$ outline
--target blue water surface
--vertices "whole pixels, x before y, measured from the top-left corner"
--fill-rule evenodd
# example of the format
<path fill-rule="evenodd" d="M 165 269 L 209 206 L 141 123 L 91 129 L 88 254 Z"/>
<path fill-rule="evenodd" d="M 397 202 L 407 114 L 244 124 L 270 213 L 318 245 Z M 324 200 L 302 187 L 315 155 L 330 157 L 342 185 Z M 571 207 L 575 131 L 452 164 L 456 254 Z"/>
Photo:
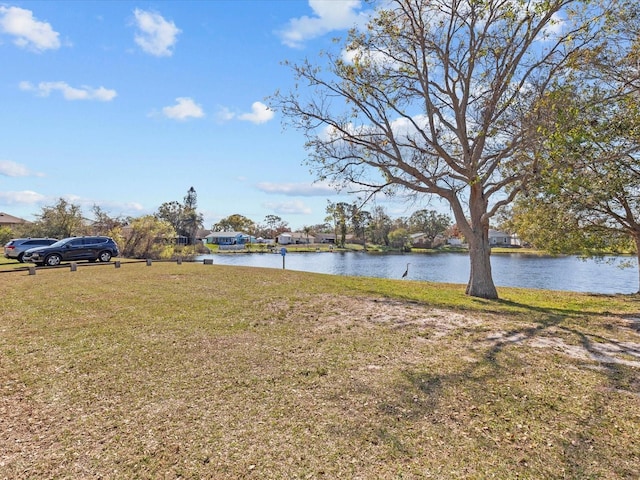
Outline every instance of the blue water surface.
<path fill-rule="evenodd" d="M 283 269 L 283 261 L 286 269 L 338 275 L 363 276 L 400 279 L 409 262 L 407 279 L 467 284 L 470 268 L 468 255 L 461 253 L 380 254 L 361 252 L 312 252 L 307 253 L 289 253 L 284 258 L 278 253 L 228 253 L 202 256 L 198 259 L 211 258 L 216 264 L 249 266 Z M 638 292 L 638 266 L 635 257 L 606 257 L 602 259 L 582 259 L 576 256 L 544 256 L 516 253 L 504 254 L 492 254 L 491 262 L 494 281 L 497 286 L 506 286 L 609 294 Z M 620 268 L 621 263 L 629 264 L 629 268 Z"/>

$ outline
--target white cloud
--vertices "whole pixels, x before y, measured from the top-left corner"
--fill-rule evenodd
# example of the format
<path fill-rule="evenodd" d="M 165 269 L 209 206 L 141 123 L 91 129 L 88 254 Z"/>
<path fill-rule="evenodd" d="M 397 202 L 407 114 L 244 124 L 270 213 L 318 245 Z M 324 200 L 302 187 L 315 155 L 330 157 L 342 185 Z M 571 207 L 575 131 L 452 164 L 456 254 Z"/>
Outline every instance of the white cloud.
<path fill-rule="evenodd" d="M 82 86 L 79 88 L 73 87 L 64 82 L 40 82 L 37 86 L 26 81 L 19 83 L 19 88 L 24 91 L 30 91 L 35 92 L 40 96 L 49 96 L 52 91 L 60 91 L 66 100 L 94 100 L 106 102 L 112 100 L 117 96 L 117 92 L 111 89 L 107 89 L 103 87 L 94 88 L 87 86 Z"/>
<path fill-rule="evenodd" d="M 545 26 L 545 27 L 537 38 L 538 41 L 557 41 L 560 37 L 564 30 L 566 26 L 566 20 L 557 12 L 552 15 L 550 23 Z"/>
<path fill-rule="evenodd" d="M 337 193 L 335 189 L 328 184 L 324 183 L 316 183 L 312 184 L 302 183 L 279 183 L 261 182 L 255 186 L 261 191 L 270 194 L 280 194 L 290 196 L 319 196 L 334 195 Z"/>
<path fill-rule="evenodd" d="M 167 21 L 159 14 L 138 9 L 134 11 L 136 26 L 139 30 L 135 35 L 134 40 L 142 49 L 145 52 L 158 57 L 173 55 L 173 48 L 177 41 L 177 37 L 181 30 L 172 22 Z"/>
<path fill-rule="evenodd" d="M 239 119 L 245 121 L 249 121 L 256 124 L 261 124 L 267 122 L 273 118 L 274 112 L 268 108 L 265 104 L 257 101 L 252 104 L 252 109 L 251 113 L 245 113 L 238 116 Z"/>
<path fill-rule="evenodd" d="M 114 215 L 126 215 L 135 216 L 146 210 L 140 203 L 136 202 L 103 201 L 79 196 L 74 194 L 66 194 L 55 196 L 47 196 L 33 191 L 26 190 L 22 191 L 0 191 L 0 205 L 9 205 L 13 206 L 22 205 L 26 205 L 31 206 L 50 205 L 56 202 L 60 198 L 76 205 L 80 206 L 83 211 L 88 212 L 92 209 L 94 205 L 98 205 L 104 210 L 108 212 L 115 212 Z"/>
<path fill-rule="evenodd" d="M 0 32 L 15 37 L 13 42 L 17 46 L 38 52 L 51 49 L 58 49 L 60 46 L 59 33 L 54 31 L 52 27 L 49 23 L 36 20 L 33 16 L 33 12 L 28 10 L 17 7 L 12 7 L 0 6 Z"/>
<path fill-rule="evenodd" d="M 224 123 L 225 122 L 232 120 L 235 116 L 235 115 L 229 108 L 225 107 L 220 107 L 217 113 L 216 112 L 216 117 L 219 121 Z"/>
<path fill-rule="evenodd" d="M 17 191 L 19 192 L 11 191 L 5 192 L 0 192 L 0 203 L 9 205 L 18 204 L 29 204 L 29 205 L 41 203 L 46 200 L 46 197 L 43 195 L 33 191 Z"/>
<path fill-rule="evenodd" d="M 163 114 L 168 118 L 183 121 L 189 118 L 200 118 L 206 116 L 200 105 L 196 104 L 193 99 L 186 97 L 178 97 L 176 99 L 177 105 L 165 107 L 162 110 Z"/>
<path fill-rule="evenodd" d="M 117 203 L 106 202 L 106 203 L 102 204 L 108 207 L 115 208 L 116 206 L 124 209 L 127 211 L 134 211 L 139 212 L 144 210 L 144 206 L 137 202 L 135 202 Z"/>
<path fill-rule="evenodd" d="M 230 109 L 226 107 L 219 107 L 218 111 L 216 114 L 218 121 L 223 122 L 232 121 L 230 120 L 237 119 L 243 121 L 248 121 L 257 124 L 265 123 L 271 120 L 274 116 L 274 111 L 270 110 L 266 105 L 261 102 L 257 101 L 252 104 L 252 112 L 240 113 L 235 113 Z"/>
<path fill-rule="evenodd" d="M 341 55 L 343 60 L 349 64 L 353 64 L 357 58 L 361 62 L 375 66 L 384 67 L 392 69 L 397 69 L 401 68 L 402 64 L 386 53 L 379 51 L 370 51 L 359 48 L 357 49 L 343 50 Z"/>
<path fill-rule="evenodd" d="M 263 204 L 264 207 L 273 211 L 278 214 L 311 214 L 312 210 L 301 201 L 297 200 L 292 201 L 276 203 L 278 202 L 268 202 Z"/>
<path fill-rule="evenodd" d="M 367 13 L 363 12 L 357 12 L 361 7 L 361 0 L 309 0 L 309 5 L 313 11 L 314 15 L 291 19 L 287 28 L 277 33 L 285 45 L 295 48 L 300 48 L 306 40 L 318 37 L 334 30 L 341 30 L 350 28 L 357 24 L 362 24 L 366 21 Z"/>
<path fill-rule="evenodd" d="M 41 177 L 45 175 L 41 173 L 35 173 L 31 171 L 23 165 L 19 164 L 15 162 L 4 160 L 0 160 L 0 175 L 11 177 L 25 177 L 34 176 Z"/>
<path fill-rule="evenodd" d="M 84 211 L 88 211 L 92 209 L 94 205 L 97 205 L 104 210 L 108 212 L 122 212 L 126 214 L 135 214 L 144 210 L 144 208 L 139 202 L 123 202 L 107 200 L 106 201 L 83 197 L 73 194 L 66 194 L 61 197 L 69 202 L 80 206 Z M 119 215 L 122 213 L 117 213 L 114 215 Z"/>

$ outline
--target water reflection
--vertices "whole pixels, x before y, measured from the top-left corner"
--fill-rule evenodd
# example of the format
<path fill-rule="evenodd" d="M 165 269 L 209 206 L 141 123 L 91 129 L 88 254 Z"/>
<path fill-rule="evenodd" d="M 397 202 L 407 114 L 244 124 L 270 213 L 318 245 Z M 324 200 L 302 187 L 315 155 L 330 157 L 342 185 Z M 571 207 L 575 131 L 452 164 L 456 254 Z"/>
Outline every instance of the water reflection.
<path fill-rule="evenodd" d="M 636 259 L 631 257 L 622 258 L 632 267 L 623 269 L 619 268 L 621 258 L 611 257 L 598 261 L 592 259 L 584 260 L 574 256 L 551 257 L 513 253 L 492 255 L 491 260 L 494 281 L 497 286 L 505 286 L 611 294 L 618 293 L 632 294 L 638 290 L 638 268 Z M 469 255 L 456 253 L 420 254 L 378 254 L 355 252 L 315 253 L 289 253 L 284 259 L 286 269 L 338 275 L 363 276 L 400 279 L 409 262 L 408 279 L 467 284 L 469 273 Z M 218 264 L 276 268 L 282 268 L 283 260 L 281 254 L 258 253 L 248 254 L 241 253 L 202 256 L 198 258 L 211 258 Z"/>

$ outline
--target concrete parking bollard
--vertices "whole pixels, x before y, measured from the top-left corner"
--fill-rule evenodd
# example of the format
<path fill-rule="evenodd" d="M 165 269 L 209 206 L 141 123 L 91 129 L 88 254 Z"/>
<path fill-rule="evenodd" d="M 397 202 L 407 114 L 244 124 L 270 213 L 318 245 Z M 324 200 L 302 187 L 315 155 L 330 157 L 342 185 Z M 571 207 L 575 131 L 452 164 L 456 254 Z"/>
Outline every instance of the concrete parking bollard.
<path fill-rule="evenodd" d="M 151 259 L 147 259 L 146 261 L 146 265 L 149 266 L 153 265 L 152 264 L 152 260 Z"/>
<path fill-rule="evenodd" d="M 36 267 L 32 266 L 30 266 L 29 269 L 29 275 L 35 275 L 36 273 Z"/>
<path fill-rule="evenodd" d="M 178 257 L 177 260 L 177 264 L 180 265 L 182 264 L 182 257 Z"/>
<path fill-rule="evenodd" d="M 70 271 L 73 272 L 77 271 L 77 264 L 74 262 L 73 261 L 70 265 Z"/>
<path fill-rule="evenodd" d="M 121 264 L 122 263 L 118 260 L 119 261 L 115 261 L 114 266 L 115 264 L 115 268 L 120 268 Z"/>
<path fill-rule="evenodd" d="M 213 265 L 213 259 L 204 259 L 204 261 L 203 261 L 205 265 Z"/>

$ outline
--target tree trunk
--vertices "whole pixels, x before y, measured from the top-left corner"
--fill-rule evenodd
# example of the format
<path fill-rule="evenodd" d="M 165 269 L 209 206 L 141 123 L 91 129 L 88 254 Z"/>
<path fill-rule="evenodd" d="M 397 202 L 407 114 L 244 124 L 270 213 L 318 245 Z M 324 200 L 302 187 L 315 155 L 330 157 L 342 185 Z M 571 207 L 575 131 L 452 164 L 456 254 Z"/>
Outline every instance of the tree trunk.
<path fill-rule="evenodd" d="M 639 284 L 638 294 L 640 294 L 640 231 L 638 234 L 634 235 L 634 238 L 636 246 L 636 253 L 638 262 L 638 266 Z"/>
<path fill-rule="evenodd" d="M 490 259 L 491 250 L 488 238 L 488 229 L 481 228 L 480 231 L 474 230 L 473 234 L 467 238 L 469 244 L 470 262 L 470 274 L 469 281 L 467 285 L 466 294 L 474 297 L 478 297 L 488 299 L 498 299 L 498 294 L 492 278 Z"/>
<path fill-rule="evenodd" d="M 464 226 L 463 231 L 469 245 L 470 263 L 470 275 L 466 291 L 467 295 L 487 299 L 498 299 L 498 294 L 492 276 L 490 258 L 491 251 L 488 234 L 489 228 L 489 222 L 486 216 L 487 204 L 484 193 L 480 184 L 471 185 L 469 203 L 470 223 L 458 222 Z M 462 216 L 462 209 L 457 213 Z"/>

